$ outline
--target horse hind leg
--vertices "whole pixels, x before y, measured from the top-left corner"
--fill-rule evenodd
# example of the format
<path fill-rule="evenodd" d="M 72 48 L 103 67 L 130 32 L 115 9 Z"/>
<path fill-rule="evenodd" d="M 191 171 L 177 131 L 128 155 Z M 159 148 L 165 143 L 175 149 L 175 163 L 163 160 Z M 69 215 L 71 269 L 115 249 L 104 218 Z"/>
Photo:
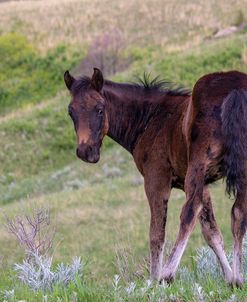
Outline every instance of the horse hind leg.
<path fill-rule="evenodd" d="M 227 283 L 232 283 L 232 271 L 228 261 L 224 250 L 224 246 L 223 239 L 221 233 L 218 228 L 214 215 L 211 199 L 207 186 L 205 186 L 203 193 L 203 208 L 200 214 L 199 218 L 201 226 L 202 233 L 205 239 L 208 244 L 212 249 L 216 255 L 218 259 L 222 269 L 225 279 Z"/>
<path fill-rule="evenodd" d="M 178 235 L 175 243 L 169 258 L 167 262 L 163 268 L 162 273 L 161 279 L 165 280 L 168 282 L 174 281 L 173 280 L 182 256 L 187 244 L 189 238 L 195 226 L 198 216 L 199 216 L 203 206 L 203 197 L 204 177 L 205 169 L 204 165 L 196 163 L 194 164 L 190 163 L 186 176 L 185 183 L 186 201 L 182 209 L 180 217 L 180 226 Z"/>
<path fill-rule="evenodd" d="M 233 273 L 233 285 L 236 285 L 237 287 L 241 287 L 243 283 L 243 278 L 241 274 L 242 256 L 242 252 L 243 238 L 246 232 L 247 224 L 247 207 L 246 202 L 247 192 L 246 188 L 240 192 L 238 192 L 235 202 L 232 208 L 231 217 L 232 222 L 231 224 L 233 237 L 234 237 L 233 263 L 232 265 Z"/>

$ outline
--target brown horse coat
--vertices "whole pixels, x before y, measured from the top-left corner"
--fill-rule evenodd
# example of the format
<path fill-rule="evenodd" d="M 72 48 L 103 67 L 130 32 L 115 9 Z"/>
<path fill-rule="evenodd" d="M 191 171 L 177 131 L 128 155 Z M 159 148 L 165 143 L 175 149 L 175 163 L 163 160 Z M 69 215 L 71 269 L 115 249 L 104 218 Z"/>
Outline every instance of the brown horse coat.
<path fill-rule="evenodd" d="M 72 100 L 69 106 L 69 112 L 73 120 L 78 139 L 77 155 L 86 162 L 98 162 L 100 155 L 100 148 L 104 135 L 108 135 L 131 153 L 138 169 L 144 178 L 144 184 L 151 211 L 150 232 L 151 272 L 152 277 L 159 280 L 163 279 L 169 281 L 173 279 L 190 235 L 194 228 L 197 218 L 199 218 L 204 238 L 217 255 L 227 282 L 232 284 L 241 285 L 243 281 L 240 273 L 242 246 L 242 242 L 246 229 L 247 221 L 245 173 L 245 166 L 247 150 L 247 76 L 242 73 L 235 71 L 210 74 L 203 77 L 195 84 L 192 95 L 186 91 L 179 89 L 171 89 L 168 83 L 155 79 L 149 84 L 146 78 L 141 84 L 121 84 L 104 80 L 100 70 L 95 69 L 92 78 L 83 77 L 76 80 L 66 71 L 65 76 L 65 82 L 72 95 Z M 233 268 L 230 267 L 224 251 L 223 240 L 215 220 L 210 196 L 207 185 L 222 177 L 226 177 L 227 193 L 233 193 L 236 198 L 232 212 L 232 228 L 234 239 L 234 255 Z M 179 233 L 167 263 L 163 267 L 163 254 L 168 201 L 172 187 L 183 189 L 186 194 L 186 201 L 182 209 Z"/>

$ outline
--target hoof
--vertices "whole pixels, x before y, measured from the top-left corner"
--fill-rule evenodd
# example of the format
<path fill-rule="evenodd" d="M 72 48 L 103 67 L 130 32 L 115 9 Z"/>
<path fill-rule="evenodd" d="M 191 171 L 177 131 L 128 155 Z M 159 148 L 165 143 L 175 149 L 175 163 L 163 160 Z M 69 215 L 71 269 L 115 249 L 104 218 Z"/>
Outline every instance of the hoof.
<path fill-rule="evenodd" d="M 166 279 L 164 279 L 167 283 L 168 284 L 172 284 L 174 281 L 174 277 L 172 276 L 167 277 Z"/>
<path fill-rule="evenodd" d="M 243 278 L 237 278 L 230 283 L 230 284 L 232 288 L 242 288 L 242 287 L 244 283 Z"/>
<path fill-rule="evenodd" d="M 167 283 L 168 284 L 170 284 L 174 282 L 174 276 L 172 274 L 168 274 L 168 275 L 163 274 L 160 280 L 160 283 L 164 282 L 163 281 Z"/>

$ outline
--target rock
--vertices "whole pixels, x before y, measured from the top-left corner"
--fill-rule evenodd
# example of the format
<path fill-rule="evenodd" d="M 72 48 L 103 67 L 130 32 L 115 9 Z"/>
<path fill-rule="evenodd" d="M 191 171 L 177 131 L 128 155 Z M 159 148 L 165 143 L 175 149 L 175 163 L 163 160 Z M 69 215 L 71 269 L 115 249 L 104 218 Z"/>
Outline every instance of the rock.
<path fill-rule="evenodd" d="M 238 27 L 236 26 L 229 26 L 229 27 L 222 29 L 218 30 L 214 35 L 214 38 L 218 38 L 230 35 L 234 33 L 238 30 Z"/>

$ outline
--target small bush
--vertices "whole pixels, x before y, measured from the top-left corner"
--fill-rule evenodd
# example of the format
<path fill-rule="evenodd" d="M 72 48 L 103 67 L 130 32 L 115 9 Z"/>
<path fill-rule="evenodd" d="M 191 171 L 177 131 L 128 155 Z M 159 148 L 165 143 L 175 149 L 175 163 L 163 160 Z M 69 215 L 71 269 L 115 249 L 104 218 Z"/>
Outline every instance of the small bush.
<path fill-rule="evenodd" d="M 69 265 L 62 263 L 58 264 L 55 270 L 52 269 L 52 259 L 49 255 L 53 243 L 54 233 L 51 229 L 50 218 L 49 212 L 43 208 L 39 210 L 33 210 L 32 215 L 18 216 L 12 219 L 10 219 L 5 213 L 6 221 L 6 225 L 7 229 L 11 234 L 15 235 L 20 245 L 24 248 L 26 256 L 22 263 L 15 264 L 14 268 L 17 273 L 17 277 L 26 285 L 30 288 L 35 291 L 41 290 L 46 291 L 52 290 L 55 286 L 60 285 L 67 286 L 70 282 L 74 282 L 77 276 L 81 277 L 83 266 L 79 257 L 73 259 L 72 263 Z"/>
<path fill-rule="evenodd" d="M 50 216 L 48 211 L 44 209 L 34 209 L 32 214 L 23 216 L 17 216 L 11 220 L 5 213 L 6 221 L 6 227 L 9 233 L 13 234 L 17 239 L 19 243 L 24 249 L 28 257 L 31 255 L 45 255 L 51 250 L 53 242 L 54 235 L 54 231 L 51 229 Z"/>
<path fill-rule="evenodd" d="M 85 74 L 90 74 L 93 67 L 97 67 L 107 76 L 113 75 L 118 72 L 122 71 L 128 67 L 130 63 L 130 58 L 124 52 L 126 47 L 125 40 L 121 31 L 116 29 L 112 31 L 108 32 L 96 37 L 89 48 L 86 56 L 78 68 L 78 72 Z"/>
<path fill-rule="evenodd" d="M 50 257 L 40 255 L 37 253 L 29 253 L 29 260 L 23 260 L 23 263 L 19 264 L 15 264 L 14 268 L 17 273 L 18 278 L 26 285 L 30 288 L 35 291 L 41 290 L 46 291 L 52 290 L 55 286 L 60 285 L 67 286 L 71 282 L 75 281 L 76 277 L 82 277 L 82 270 L 83 266 L 81 262 L 80 258 L 74 258 L 71 264 L 67 265 L 63 263 L 58 264 L 55 270 L 52 270 L 52 258 Z"/>

